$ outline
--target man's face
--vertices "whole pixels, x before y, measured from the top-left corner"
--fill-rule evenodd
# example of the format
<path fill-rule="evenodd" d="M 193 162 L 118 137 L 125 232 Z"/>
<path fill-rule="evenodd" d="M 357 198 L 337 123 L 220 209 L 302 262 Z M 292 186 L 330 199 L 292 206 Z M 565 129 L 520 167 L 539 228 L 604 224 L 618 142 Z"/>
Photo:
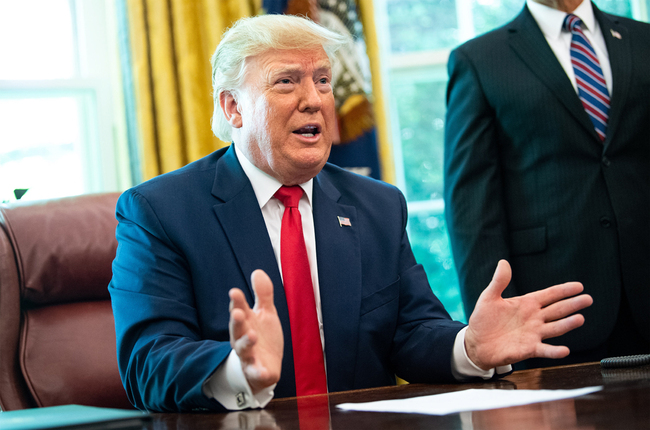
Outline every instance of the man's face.
<path fill-rule="evenodd" d="M 234 128 L 233 137 L 236 144 L 256 166 L 287 186 L 305 182 L 319 173 L 328 158 L 336 126 L 335 107 L 331 83 L 331 67 L 325 51 L 320 48 L 311 50 L 272 50 L 260 55 L 247 59 L 247 72 L 242 90 L 237 100 L 230 103 L 237 110 L 229 119 Z M 228 101 L 224 109 L 228 110 Z"/>

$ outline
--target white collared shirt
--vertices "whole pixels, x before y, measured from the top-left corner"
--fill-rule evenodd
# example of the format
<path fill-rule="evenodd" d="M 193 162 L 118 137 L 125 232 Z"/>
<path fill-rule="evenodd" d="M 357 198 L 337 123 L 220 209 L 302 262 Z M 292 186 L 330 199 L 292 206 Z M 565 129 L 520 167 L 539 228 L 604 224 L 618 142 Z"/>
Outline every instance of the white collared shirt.
<path fill-rule="evenodd" d="M 563 23 L 567 13 L 541 4 L 531 0 L 527 0 L 526 5 L 537 23 L 553 52 L 569 78 L 577 94 L 578 91 L 574 71 L 571 61 L 570 49 L 572 34 L 562 30 Z M 591 0 L 584 0 L 572 13 L 580 18 L 583 22 L 582 31 L 592 44 L 597 56 L 611 97 L 613 88 L 610 62 L 603 34 L 593 12 Z"/>

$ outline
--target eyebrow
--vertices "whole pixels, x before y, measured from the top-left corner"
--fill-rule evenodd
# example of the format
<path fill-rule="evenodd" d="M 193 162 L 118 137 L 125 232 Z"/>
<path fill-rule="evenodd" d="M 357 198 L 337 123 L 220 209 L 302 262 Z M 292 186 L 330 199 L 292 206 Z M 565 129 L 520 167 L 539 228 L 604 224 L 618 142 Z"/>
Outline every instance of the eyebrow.
<path fill-rule="evenodd" d="M 302 74 L 302 66 L 295 66 L 289 65 L 284 67 L 273 70 L 269 75 L 274 77 L 279 75 L 290 74 Z M 322 63 L 317 66 L 314 70 L 315 74 L 326 72 L 331 74 L 331 67 L 328 62 L 323 61 Z"/>

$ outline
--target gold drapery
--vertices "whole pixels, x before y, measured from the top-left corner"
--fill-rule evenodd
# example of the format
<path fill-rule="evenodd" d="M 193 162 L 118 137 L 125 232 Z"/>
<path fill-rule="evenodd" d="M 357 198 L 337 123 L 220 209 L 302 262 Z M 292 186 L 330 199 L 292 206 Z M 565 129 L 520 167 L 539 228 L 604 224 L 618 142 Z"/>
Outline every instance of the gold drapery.
<path fill-rule="evenodd" d="M 210 59 L 225 29 L 240 18 L 257 14 L 261 0 L 126 0 L 139 133 L 143 159 L 142 167 L 145 180 L 166 172 L 174 170 L 227 144 L 214 137 L 211 130 L 210 121 L 213 110 Z"/>
<path fill-rule="evenodd" d="M 382 180 L 389 183 L 395 184 L 396 179 L 391 139 L 390 121 L 387 113 L 388 107 L 384 98 L 381 72 L 380 51 L 374 15 L 375 16 L 373 0 L 356 0 L 360 19 L 363 27 L 367 53 L 369 60 L 372 79 L 373 103 L 377 133 L 379 160 L 382 173 Z"/>

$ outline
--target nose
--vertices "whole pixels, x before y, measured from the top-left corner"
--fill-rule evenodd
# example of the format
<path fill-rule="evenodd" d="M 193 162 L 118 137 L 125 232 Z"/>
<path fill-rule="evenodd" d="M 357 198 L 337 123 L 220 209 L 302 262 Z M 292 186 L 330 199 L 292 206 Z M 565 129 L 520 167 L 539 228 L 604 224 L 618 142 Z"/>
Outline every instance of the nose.
<path fill-rule="evenodd" d="M 300 100 L 299 105 L 299 110 L 302 112 L 316 112 L 320 110 L 323 104 L 322 97 L 322 93 L 318 89 L 315 82 L 309 79 L 303 81 L 301 88 Z"/>

